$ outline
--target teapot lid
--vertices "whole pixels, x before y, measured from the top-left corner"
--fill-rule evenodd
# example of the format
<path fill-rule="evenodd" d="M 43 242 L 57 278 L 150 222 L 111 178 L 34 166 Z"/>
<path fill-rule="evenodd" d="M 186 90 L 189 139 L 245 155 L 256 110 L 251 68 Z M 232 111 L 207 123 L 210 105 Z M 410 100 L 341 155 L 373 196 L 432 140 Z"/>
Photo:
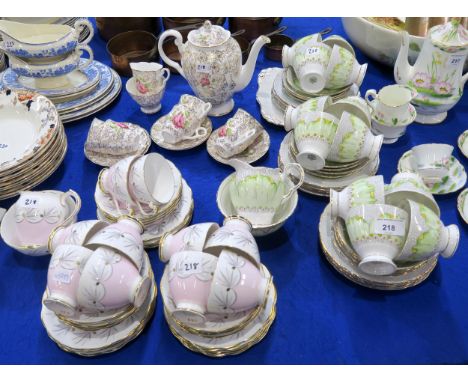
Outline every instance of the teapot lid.
<path fill-rule="evenodd" d="M 436 26 L 431 29 L 430 33 L 430 37 L 433 44 L 438 47 L 444 50 L 462 50 L 468 47 L 468 33 L 461 23 L 459 18 L 455 18 L 445 24 Z"/>
<path fill-rule="evenodd" d="M 210 21 L 206 20 L 203 25 L 199 28 L 190 32 L 188 35 L 188 40 L 194 45 L 202 47 L 211 47 L 220 45 L 227 41 L 230 37 L 230 32 L 222 27 L 216 25 L 212 25 Z"/>

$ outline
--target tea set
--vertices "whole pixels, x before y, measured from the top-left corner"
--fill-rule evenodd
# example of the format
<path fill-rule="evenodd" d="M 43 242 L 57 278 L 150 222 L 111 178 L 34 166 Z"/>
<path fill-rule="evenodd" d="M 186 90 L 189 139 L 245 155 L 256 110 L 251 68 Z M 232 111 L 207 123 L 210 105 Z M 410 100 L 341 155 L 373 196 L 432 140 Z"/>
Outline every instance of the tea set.
<path fill-rule="evenodd" d="M 172 333 L 183 345 L 192 350 L 209 356 L 216 357 L 237 354 L 248 349 L 263 338 L 275 317 L 276 291 L 270 274 L 265 266 L 261 264 L 258 246 L 252 234 L 252 226 L 246 219 L 236 216 L 225 218 L 222 228 L 215 223 L 200 223 L 185 228 L 175 234 L 166 234 L 161 241 L 159 257 L 166 265 L 160 286 L 166 320 Z"/>
<path fill-rule="evenodd" d="M 402 270 L 436 261 L 439 255 L 445 258 L 452 257 L 458 246 L 460 235 L 457 225 L 444 226 L 440 219 L 440 211 L 435 201 L 421 178 L 417 174 L 403 172 L 393 177 L 389 185 L 385 185 L 382 176 L 374 176 L 356 181 L 340 192 L 331 191 L 329 204 L 322 215 L 322 220 L 327 219 L 328 223 L 321 224 L 320 235 L 323 249 L 327 253 L 327 257 L 342 274 L 360 284 L 378 289 L 398 289 L 405 288 L 405 282 L 413 285 L 422 281 L 427 275 L 423 277 L 417 272 L 413 276 L 411 272 L 404 275 Z M 344 269 L 336 266 L 340 258 L 347 257 L 347 265 Z M 391 280 L 392 275 L 402 276 L 397 280 Z M 334 236 L 331 241 L 325 237 L 328 235 Z"/>
<path fill-rule="evenodd" d="M 243 66 L 240 46 L 229 31 L 208 21 L 189 32 L 185 44 L 178 30 L 166 30 L 158 40 L 162 60 L 185 78 L 196 95 L 184 94 L 166 115 L 158 116 L 150 131 L 131 122 L 93 119 L 84 146 L 85 157 L 104 168 L 99 174 L 94 194 L 98 220 L 76 221 L 82 202 L 76 192 L 18 190 L 6 182 L 6 196 L 21 195 L 1 219 L 0 233 L 7 245 L 28 256 L 51 255 L 40 317 L 50 338 L 63 350 L 88 357 L 116 351 L 141 333 L 154 312 L 157 289 L 146 248 L 159 247 L 159 259 L 166 264 L 160 283 L 165 318 L 172 333 L 187 349 L 213 357 L 240 354 L 264 338 L 275 318 L 277 293 L 272 276 L 261 260 L 256 238 L 276 233 L 296 211 L 300 191 L 330 198 L 319 222 L 320 243 L 326 258 L 338 272 L 355 283 L 374 289 L 397 290 L 418 285 L 431 274 L 440 257 L 449 258 L 456 252 L 461 235 L 456 225 L 444 226 L 435 196 L 457 191 L 466 185 L 466 173 L 450 145 L 432 143 L 415 146 L 400 158 L 397 172 L 388 185 L 378 173 L 382 143 L 396 143 L 412 122 L 439 123 L 460 98 L 467 75 L 462 76 L 462 66 L 468 51 L 467 32 L 457 20 L 432 28 L 413 68 L 406 61 L 409 35 L 402 33 L 402 45 L 395 67 L 395 84 L 368 90 L 362 98 L 359 91 L 368 66 L 357 61 L 354 49 L 344 38 L 333 34 L 323 39 L 321 32 L 307 36 L 282 49 L 282 68 L 263 69 L 258 76 L 257 98 L 263 118 L 287 131 L 279 149 L 277 168 L 250 165 L 269 152 L 271 136 L 250 113 L 240 107 L 215 131 L 210 117 L 226 115 L 234 110 L 233 94 L 249 85 L 260 49 L 270 40 L 265 36 L 257 37 Z M 30 148 L 18 147 L 19 156 L 0 158 L 1 179 L 26 173 L 28 161 L 60 147 L 53 169 L 66 152 L 66 139 L 58 114 L 64 123 L 88 116 L 108 105 L 120 93 L 121 78 L 105 65 L 95 61 L 88 45 L 94 31 L 88 21 L 80 18 L 73 26 L 24 24 L 0 20 L 1 48 L 10 58 L 10 68 L 1 76 L 1 84 L 10 90 L 0 93 L 0 103 L 22 108 L 18 122 L 24 125 L 32 111 L 41 116 L 41 127 L 31 126 L 35 140 Z M 146 154 L 152 141 L 164 150 L 188 150 L 206 143 L 210 157 L 235 169 L 218 187 L 216 202 L 225 219 L 222 226 L 212 222 L 190 225 L 194 206 L 192 191 L 175 165 L 157 152 Z M 171 72 L 157 62 L 132 62 L 126 90 L 144 114 L 158 114 Z M 182 59 L 180 65 L 166 56 L 164 40 L 173 37 Z M 464 221 L 468 223 L 468 205 L 466 189 L 458 196 L 457 207 Z M 467 157 L 466 131 L 458 139 L 459 150 Z M 77 38 L 86 27 L 91 33 L 84 41 Z M 14 87 L 28 88 L 29 96 Z M 2 129 L 11 133 L 16 124 Z M 90 58 L 80 58 L 84 50 Z"/>
<path fill-rule="evenodd" d="M 124 215 L 116 223 L 110 224 L 100 221 L 82 221 L 66 227 L 62 226 L 56 229 L 50 240 L 51 258 L 48 271 L 47 286 L 43 299 L 41 317 L 48 334 L 62 349 L 82 355 L 92 356 L 117 350 L 139 334 L 153 313 L 156 296 L 156 286 L 148 257 L 143 248 L 142 234 L 143 228 L 137 220 Z M 75 340 L 81 337 L 85 338 L 84 342 Z M 135 334 L 131 334 L 130 328 L 134 331 L 138 328 Z M 108 338 L 102 335 L 107 332 Z"/>
<path fill-rule="evenodd" d="M 227 120 L 226 124 L 214 131 L 210 136 L 207 143 L 207 148 L 208 152 L 213 158 L 219 162 L 227 164 L 230 159 L 238 159 L 247 163 L 251 163 L 259 159 L 268 152 L 270 144 L 269 134 L 255 118 L 243 109 L 238 109 L 234 115 Z"/>

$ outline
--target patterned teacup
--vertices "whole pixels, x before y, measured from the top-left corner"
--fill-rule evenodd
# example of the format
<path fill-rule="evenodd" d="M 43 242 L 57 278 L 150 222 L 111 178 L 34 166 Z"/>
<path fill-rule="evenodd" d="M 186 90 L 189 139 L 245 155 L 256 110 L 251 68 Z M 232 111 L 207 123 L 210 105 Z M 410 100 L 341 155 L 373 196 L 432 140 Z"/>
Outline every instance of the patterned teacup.
<path fill-rule="evenodd" d="M 367 68 L 367 64 L 360 65 L 353 54 L 346 49 L 338 45 L 334 45 L 331 53 L 329 62 L 325 73 L 326 79 L 326 83 L 325 87 L 328 89 L 337 89 L 345 87 L 354 83 L 358 84 L 360 86 L 364 78 Z"/>
<path fill-rule="evenodd" d="M 163 67 L 161 64 L 153 62 L 139 62 L 137 63 L 130 63 L 130 67 L 132 71 L 135 82 L 136 90 L 142 95 L 146 94 L 150 94 L 159 92 L 162 87 L 170 77 L 170 73 L 169 69 Z"/>

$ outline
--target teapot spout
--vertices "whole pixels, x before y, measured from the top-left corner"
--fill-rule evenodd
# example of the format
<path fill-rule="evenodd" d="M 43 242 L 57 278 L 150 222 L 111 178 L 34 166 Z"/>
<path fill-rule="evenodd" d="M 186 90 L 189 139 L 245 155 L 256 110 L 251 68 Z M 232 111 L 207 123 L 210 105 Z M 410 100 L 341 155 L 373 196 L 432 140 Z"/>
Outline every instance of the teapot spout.
<path fill-rule="evenodd" d="M 270 42 L 270 40 L 268 37 L 262 35 L 262 36 L 258 37 L 253 45 L 248 58 L 247 62 L 243 65 L 239 76 L 236 85 L 235 92 L 242 91 L 250 82 L 254 72 L 256 63 L 260 49 L 266 44 Z"/>
<path fill-rule="evenodd" d="M 408 60 L 409 48 L 409 35 L 407 31 L 402 31 L 401 34 L 402 40 L 400 49 L 395 63 L 394 70 L 394 76 L 396 83 L 401 84 L 407 84 L 413 76 L 414 67 L 410 65 Z"/>

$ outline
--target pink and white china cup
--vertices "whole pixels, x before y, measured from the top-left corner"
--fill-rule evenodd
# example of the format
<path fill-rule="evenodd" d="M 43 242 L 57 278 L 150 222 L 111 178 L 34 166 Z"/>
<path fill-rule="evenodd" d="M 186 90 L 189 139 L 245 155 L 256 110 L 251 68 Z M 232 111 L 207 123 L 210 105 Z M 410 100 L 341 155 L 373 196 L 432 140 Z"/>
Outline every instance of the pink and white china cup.
<path fill-rule="evenodd" d="M 178 252 L 190 250 L 191 251 L 203 251 L 208 238 L 220 227 L 217 223 L 198 223 L 185 228 L 174 234 L 168 233 L 164 234 L 160 241 L 159 248 L 159 259 L 163 262 L 168 262 L 173 255 Z"/>
<path fill-rule="evenodd" d="M 170 73 L 169 69 L 165 68 L 160 64 L 155 62 L 133 62 L 129 64 L 133 74 L 133 77 L 135 80 L 136 89 L 138 93 L 143 95 L 155 93 L 160 91 L 161 87 L 163 87 L 167 81 L 170 77 Z"/>
<path fill-rule="evenodd" d="M 81 207 L 81 200 L 78 194 L 72 190 L 66 192 L 54 191 L 22 191 L 19 198 L 14 206 L 15 210 L 16 232 L 18 238 L 23 245 L 47 245 L 48 238 L 53 229 L 61 225 L 68 225 L 76 221 L 77 215 Z"/>
<path fill-rule="evenodd" d="M 101 246 L 105 246 L 114 250 L 128 257 L 134 264 L 139 272 L 143 266 L 144 254 L 143 240 L 141 236 L 143 232 L 143 227 L 139 221 L 129 216 L 122 216 L 117 222 L 109 225 L 92 236 L 86 244 L 86 248 L 95 249 Z"/>
<path fill-rule="evenodd" d="M 334 162 L 345 163 L 367 158 L 373 162 L 379 155 L 384 139 L 383 135 L 374 135 L 364 121 L 346 111 L 342 113 L 327 159 Z"/>
<path fill-rule="evenodd" d="M 81 246 L 68 244 L 64 244 L 57 247 L 52 255 L 49 265 L 47 280 L 47 296 L 44 302 L 45 306 L 56 313 L 68 317 L 73 316 L 78 305 L 76 295 L 81 275 L 81 271 L 90 257 L 94 252 Z"/>
<path fill-rule="evenodd" d="M 225 249 L 220 253 L 211 285 L 207 306 L 210 313 L 216 313 L 221 314 L 241 312 L 254 308 L 261 304 L 266 298 L 269 283 L 269 279 L 263 276 L 259 268 L 249 260 L 241 256 L 230 250 Z"/>
<path fill-rule="evenodd" d="M 330 189 L 330 198 L 331 214 L 332 218 L 341 217 L 345 220 L 350 209 L 358 205 L 379 204 L 383 204 L 385 201 L 384 181 L 383 176 L 379 175 L 357 180 L 348 186 L 340 192 Z"/>
<path fill-rule="evenodd" d="M 423 144 L 415 146 L 411 149 L 416 171 L 427 183 L 435 183 L 441 181 L 443 177 L 447 176 L 449 172 L 451 156 L 454 148 L 453 146 L 446 144 L 440 144 L 431 143 L 427 144 Z"/>
<path fill-rule="evenodd" d="M 48 249 L 50 253 L 54 253 L 55 249 L 60 245 L 64 244 L 83 245 L 95 234 L 102 229 L 108 226 L 109 223 L 99 220 L 88 220 L 86 221 L 81 221 L 68 226 L 60 226 L 54 229 L 49 236 L 48 245 Z"/>
<path fill-rule="evenodd" d="M 248 220 L 239 216 L 232 216 L 224 219 L 223 226 L 214 232 L 208 239 L 205 246 L 204 251 L 218 257 L 223 249 L 228 249 L 250 260 L 259 267 L 260 265 L 260 255 L 257 243 L 252 233 L 252 225 Z"/>
<path fill-rule="evenodd" d="M 218 258 L 210 254 L 198 251 L 183 251 L 175 253 L 170 259 L 168 265 L 169 273 L 168 277 L 170 294 L 175 304 L 176 308 L 173 314 L 176 319 L 182 322 L 189 324 L 194 323 L 199 324 L 204 322 L 207 308 L 208 297 Z"/>
<path fill-rule="evenodd" d="M 172 198 L 174 194 L 174 185 L 176 181 L 173 172 L 169 163 L 162 155 L 155 153 L 151 153 L 138 158 L 134 161 L 130 169 L 128 179 L 129 193 L 133 200 L 150 206 L 155 211 L 161 206 L 169 202 Z M 140 208 L 140 211 L 146 214 L 143 208 Z"/>
<path fill-rule="evenodd" d="M 151 280 L 147 277 L 142 277 L 133 263 L 124 255 L 106 247 L 98 247 L 89 258 L 82 270 L 77 293 L 77 301 L 79 305 L 92 311 L 99 312 L 122 308 L 131 304 L 138 309 L 145 301 L 151 286 Z"/>
<path fill-rule="evenodd" d="M 211 103 L 203 103 L 203 106 L 195 108 L 190 107 L 192 104 L 188 105 L 181 103 L 179 103 L 172 109 L 164 123 L 161 134 L 164 140 L 165 141 L 171 144 L 175 144 L 183 140 L 191 140 L 198 139 L 207 134 L 207 129 L 201 125 L 211 109 Z"/>

